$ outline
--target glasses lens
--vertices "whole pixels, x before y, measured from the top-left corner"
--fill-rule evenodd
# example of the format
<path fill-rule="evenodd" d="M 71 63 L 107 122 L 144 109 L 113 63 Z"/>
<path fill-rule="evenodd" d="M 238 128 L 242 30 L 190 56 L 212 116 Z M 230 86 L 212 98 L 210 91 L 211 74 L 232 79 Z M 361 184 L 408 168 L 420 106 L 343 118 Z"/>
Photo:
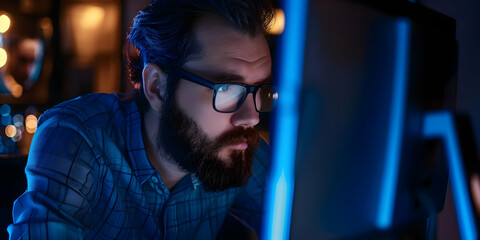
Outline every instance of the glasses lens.
<path fill-rule="evenodd" d="M 246 88 L 240 85 L 230 84 L 220 84 L 222 85 L 218 85 L 217 92 L 215 98 L 215 106 L 217 110 L 227 112 L 235 110 L 244 96 L 246 92 Z"/>
<path fill-rule="evenodd" d="M 256 107 L 257 111 L 262 112 L 267 112 L 272 110 L 274 101 L 275 94 L 276 94 L 273 87 L 269 86 L 265 86 L 258 89 L 256 93 L 255 100 Z"/>

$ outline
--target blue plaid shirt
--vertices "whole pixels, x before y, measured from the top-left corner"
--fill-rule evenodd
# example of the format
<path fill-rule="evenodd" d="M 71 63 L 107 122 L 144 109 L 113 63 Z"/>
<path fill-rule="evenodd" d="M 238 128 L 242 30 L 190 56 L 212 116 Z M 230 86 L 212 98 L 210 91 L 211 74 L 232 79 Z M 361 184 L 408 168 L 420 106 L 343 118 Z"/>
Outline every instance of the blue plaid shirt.
<path fill-rule="evenodd" d="M 11 239 L 214 239 L 228 213 L 238 217 L 258 233 L 262 217 L 265 176 L 267 167 L 267 146 L 263 141 L 255 156 L 253 174 L 246 186 L 230 189 L 220 192 L 207 191 L 194 174 L 187 174 L 170 192 L 164 185 L 159 174 L 152 166 L 147 157 L 141 133 L 141 117 L 133 97 L 122 96 L 111 94 L 91 94 L 61 104 L 43 114 L 39 121 L 39 126 L 33 140 L 26 168 L 28 184 L 27 191 L 15 201 L 13 212 L 14 223 L 7 228 Z"/>

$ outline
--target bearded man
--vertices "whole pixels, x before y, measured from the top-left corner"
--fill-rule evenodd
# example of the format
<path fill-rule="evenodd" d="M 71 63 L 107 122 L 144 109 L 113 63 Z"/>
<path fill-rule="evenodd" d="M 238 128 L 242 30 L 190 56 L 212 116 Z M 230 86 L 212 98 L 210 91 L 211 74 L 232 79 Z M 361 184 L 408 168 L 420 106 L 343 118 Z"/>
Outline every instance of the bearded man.
<path fill-rule="evenodd" d="M 16 200 L 13 212 L 14 223 L 7 228 L 12 239 L 216 239 L 227 216 L 236 220 L 258 233 L 261 226 L 265 177 L 268 166 L 267 146 L 253 127 L 259 123 L 259 112 L 269 112 L 272 108 L 275 94 L 271 77 L 271 58 L 265 35 L 266 28 L 272 17 L 272 10 L 267 2 L 259 0 L 155 0 L 135 17 L 126 48 L 129 61 L 131 81 L 139 88 L 134 94 L 92 94 L 62 103 L 42 115 L 30 150 L 26 171 L 28 183 L 27 191 Z"/>

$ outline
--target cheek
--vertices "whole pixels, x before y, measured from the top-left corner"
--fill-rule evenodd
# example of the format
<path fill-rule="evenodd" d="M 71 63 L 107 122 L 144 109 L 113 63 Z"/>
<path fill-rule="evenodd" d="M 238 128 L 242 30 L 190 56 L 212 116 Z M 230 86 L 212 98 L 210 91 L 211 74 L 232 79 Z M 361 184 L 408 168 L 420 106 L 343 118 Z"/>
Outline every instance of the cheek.
<path fill-rule="evenodd" d="M 194 116 L 193 119 L 204 132 L 206 133 L 210 140 L 214 140 L 220 135 L 229 129 L 230 123 L 229 119 L 223 114 L 215 112 L 212 108 L 212 111 L 208 110 L 203 112 L 198 111 L 198 115 Z"/>
<path fill-rule="evenodd" d="M 231 128 L 230 118 L 230 114 L 219 113 L 214 110 L 212 104 L 212 99 L 213 95 L 211 91 L 197 85 L 192 85 L 189 83 L 181 83 L 176 94 L 179 107 L 186 115 L 196 122 L 198 126 L 205 132 L 210 140 L 213 140 L 220 135 Z"/>

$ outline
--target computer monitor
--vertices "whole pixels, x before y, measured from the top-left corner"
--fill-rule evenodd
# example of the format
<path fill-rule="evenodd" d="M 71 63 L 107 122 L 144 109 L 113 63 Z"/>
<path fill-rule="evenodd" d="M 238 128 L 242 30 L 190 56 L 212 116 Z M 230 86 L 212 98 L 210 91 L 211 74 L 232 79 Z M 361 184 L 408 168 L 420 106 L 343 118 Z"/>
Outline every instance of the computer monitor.
<path fill-rule="evenodd" d="M 410 234 L 411 229 L 426 228 L 428 216 L 433 216 L 443 208 L 448 177 L 447 161 L 442 141 L 426 139 L 424 135 L 424 118 L 431 110 L 453 109 L 455 105 L 456 42 L 455 20 L 407 0 L 376 1 L 323 0 L 286 2 L 284 8 L 287 19 L 284 36 L 279 43 L 277 75 L 279 79 L 279 106 L 274 115 L 272 127 L 273 164 L 271 173 L 272 177 L 267 192 L 267 214 L 263 238 L 326 239 L 397 236 L 401 234 Z M 289 162 L 288 156 L 293 156 L 294 160 Z M 296 13 L 299 19 L 293 19 Z"/>

